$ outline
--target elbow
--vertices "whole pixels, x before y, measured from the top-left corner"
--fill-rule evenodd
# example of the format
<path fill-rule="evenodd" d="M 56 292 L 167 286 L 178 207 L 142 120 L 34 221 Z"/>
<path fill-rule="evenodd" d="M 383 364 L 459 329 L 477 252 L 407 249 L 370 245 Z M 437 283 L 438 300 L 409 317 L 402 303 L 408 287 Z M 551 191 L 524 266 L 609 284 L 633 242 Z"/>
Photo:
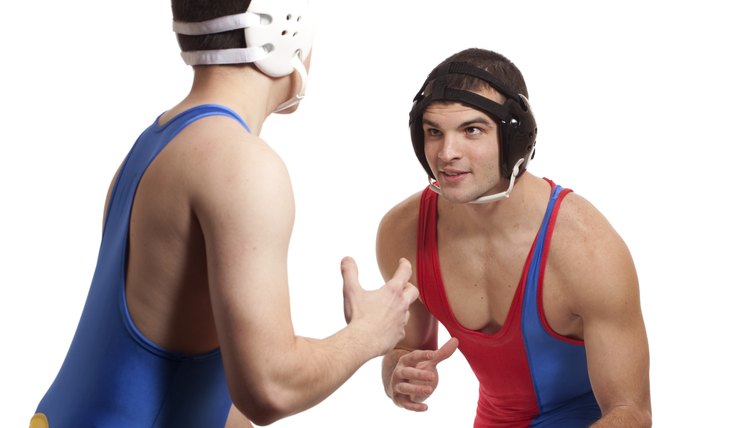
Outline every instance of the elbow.
<path fill-rule="evenodd" d="M 643 428 L 652 428 L 652 423 L 651 416 L 650 412 L 641 412 L 635 416 L 634 414 L 628 426 Z"/>
<path fill-rule="evenodd" d="M 647 411 L 643 411 L 641 415 L 641 426 L 644 428 L 651 428 L 652 426 L 652 418 L 651 411 L 649 410 Z"/>
<path fill-rule="evenodd" d="M 285 410 L 274 403 L 268 402 L 259 402 L 248 403 L 246 402 L 236 402 L 235 405 L 253 424 L 260 426 L 267 426 L 289 415 L 290 413 L 283 411 Z"/>
<path fill-rule="evenodd" d="M 267 426 L 283 418 L 285 415 L 276 409 L 268 407 L 257 406 L 253 406 L 246 412 L 242 410 L 247 417 L 254 425 L 261 426 Z"/>
<path fill-rule="evenodd" d="M 314 404 L 315 400 L 309 397 L 309 388 L 300 376 L 292 375 L 300 372 L 296 369 L 299 365 L 290 364 L 287 358 L 277 358 L 263 361 L 256 361 L 252 364 L 226 364 L 225 370 L 231 397 L 235 407 L 253 423 L 260 426 L 265 426 L 297 413 Z M 281 352 L 283 356 L 290 352 Z M 245 357 L 244 362 L 251 359 Z M 299 361 L 295 359 L 291 362 Z"/>
<path fill-rule="evenodd" d="M 248 415 L 248 419 L 256 426 L 268 426 L 284 417 L 282 414 L 274 412 L 270 412 L 264 409 L 254 414 Z"/>
<path fill-rule="evenodd" d="M 286 417 L 296 413 L 290 400 L 284 399 L 285 394 L 279 393 L 278 388 L 256 388 L 255 390 L 249 391 L 245 391 L 237 395 L 233 394 L 232 398 L 235 405 L 253 424 L 260 426 L 266 426 Z"/>
<path fill-rule="evenodd" d="M 626 427 L 648 428 L 652 428 L 652 419 L 651 412 L 649 408 L 642 409 L 628 406 L 620 406 L 605 414 L 603 416 L 600 421 L 591 426 L 593 427 L 628 426 Z"/>
<path fill-rule="evenodd" d="M 652 428 L 652 417 L 651 413 L 650 406 L 647 407 L 634 409 L 631 413 L 633 421 L 632 426 L 637 427 L 648 428 Z"/>

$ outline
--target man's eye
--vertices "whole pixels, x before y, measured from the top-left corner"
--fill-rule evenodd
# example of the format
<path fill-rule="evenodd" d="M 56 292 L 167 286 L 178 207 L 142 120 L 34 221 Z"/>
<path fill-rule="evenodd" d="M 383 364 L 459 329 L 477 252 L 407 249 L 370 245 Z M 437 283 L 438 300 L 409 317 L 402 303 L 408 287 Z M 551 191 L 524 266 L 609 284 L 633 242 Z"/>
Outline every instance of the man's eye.
<path fill-rule="evenodd" d="M 470 135 L 476 135 L 481 133 L 482 131 L 480 128 L 476 127 L 467 127 L 465 130 L 466 133 Z"/>
<path fill-rule="evenodd" d="M 428 135 L 433 136 L 438 136 L 441 134 L 440 131 L 434 128 L 428 128 L 427 131 Z"/>

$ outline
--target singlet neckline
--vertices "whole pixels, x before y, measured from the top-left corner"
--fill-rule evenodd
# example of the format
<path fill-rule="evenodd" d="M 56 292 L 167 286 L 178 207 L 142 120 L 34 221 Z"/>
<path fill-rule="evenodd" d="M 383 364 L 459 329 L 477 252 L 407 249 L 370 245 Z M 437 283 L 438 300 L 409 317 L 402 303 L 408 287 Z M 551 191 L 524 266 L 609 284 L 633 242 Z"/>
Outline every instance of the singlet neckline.
<path fill-rule="evenodd" d="M 539 238 L 539 234 L 545 221 L 546 215 L 543 218 L 536 233 L 535 237 L 528 251 L 526 259 L 523 266 L 523 271 L 516 288 L 509 308 L 503 323 L 496 332 L 486 333 L 465 327 L 457 318 L 454 312 L 447 295 L 445 284 L 442 274 L 438 247 L 437 224 L 437 199 L 435 202 L 435 235 L 434 256 L 439 268 L 437 269 L 435 274 L 440 286 L 439 289 L 439 295 L 445 306 L 447 315 L 458 330 L 465 334 L 481 338 L 494 339 L 502 338 L 510 331 L 513 324 L 521 318 L 517 313 L 522 309 L 525 291 L 529 270 Z M 548 206 L 553 197 L 556 186 L 553 181 L 545 178 L 551 187 L 547 205 Z"/>
<path fill-rule="evenodd" d="M 160 133 L 167 129 L 172 125 L 179 122 L 183 118 L 188 115 L 193 114 L 198 110 L 219 110 L 227 113 L 237 120 L 248 132 L 250 132 L 250 128 L 241 116 L 234 110 L 222 104 L 211 103 L 207 103 L 194 106 L 182 111 L 162 124 L 159 123 L 161 119 L 167 112 L 166 110 L 157 116 L 152 125 L 156 133 Z"/>

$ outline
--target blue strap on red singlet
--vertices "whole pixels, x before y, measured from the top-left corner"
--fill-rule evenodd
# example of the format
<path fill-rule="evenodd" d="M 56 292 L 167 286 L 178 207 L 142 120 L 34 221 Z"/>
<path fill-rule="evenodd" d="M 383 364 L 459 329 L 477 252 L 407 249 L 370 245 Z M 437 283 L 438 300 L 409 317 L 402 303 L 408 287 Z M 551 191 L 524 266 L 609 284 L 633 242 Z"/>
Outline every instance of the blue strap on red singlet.
<path fill-rule="evenodd" d="M 554 226 L 557 211 L 564 195 L 571 191 L 558 185 L 553 189 L 542 224 L 538 233 L 527 278 L 523 303 L 522 328 L 528 361 L 540 414 L 531 424 L 536 427 L 544 426 L 565 428 L 569 427 L 574 428 L 586 426 L 601 417 L 601 412 L 591 390 L 583 342 L 559 336 L 543 324 L 542 317 L 543 310 L 541 288 L 547 250 Z"/>

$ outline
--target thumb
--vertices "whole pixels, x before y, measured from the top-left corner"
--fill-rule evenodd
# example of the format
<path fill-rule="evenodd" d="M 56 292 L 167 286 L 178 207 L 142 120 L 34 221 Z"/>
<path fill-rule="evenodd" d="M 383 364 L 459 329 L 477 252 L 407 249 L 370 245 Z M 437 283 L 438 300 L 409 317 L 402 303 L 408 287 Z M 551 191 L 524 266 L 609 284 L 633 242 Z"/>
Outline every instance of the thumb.
<path fill-rule="evenodd" d="M 442 361 L 450 357 L 456 350 L 458 346 L 458 338 L 452 337 L 436 351 L 432 360 L 433 364 L 437 364 Z"/>
<path fill-rule="evenodd" d="M 348 291 L 356 291 L 361 289 L 358 278 L 358 268 L 356 263 L 353 258 L 347 256 L 342 259 L 341 264 L 341 272 L 344 283 L 345 291 L 348 287 L 350 290 Z"/>
<path fill-rule="evenodd" d="M 390 282 L 395 284 L 402 288 L 407 284 L 412 275 L 412 268 L 411 264 L 408 259 L 401 258 L 395 271 L 392 277 Z"/>
<path fill-rule="evenodd" d="M 344 308 L 344 313 L 347 324 L 351 321 L 353 309 L 350 302 L 352 296 L 362 291 L 358 278 L 358 269 L 356 263 L 352 257 L 344 257 L 341 262 L 341 273 L 343 280 Z"/>

